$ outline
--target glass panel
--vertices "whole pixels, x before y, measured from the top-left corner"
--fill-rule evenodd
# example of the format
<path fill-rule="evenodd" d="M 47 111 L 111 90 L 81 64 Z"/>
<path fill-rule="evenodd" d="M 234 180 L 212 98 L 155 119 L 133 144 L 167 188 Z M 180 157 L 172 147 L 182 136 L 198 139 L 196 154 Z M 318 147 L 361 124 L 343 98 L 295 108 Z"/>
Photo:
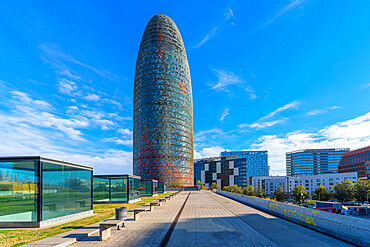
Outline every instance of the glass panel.
<path fill-rule="evenodd" d="M 94 177 L 93 180 L 93 194 L 94 202 L 97 201 L 109 201 L 109 178 L 102 178 Z"/>
<path fill-rule="evenodd" d="M 91 171 L 83 169 L 44 162 L 42 172 L 42 220 L 45 220 L 63 216 L 91 210 Z"/>
<path fill-rule="evenodd" d="M 158 193 L 164 193 L 164 186 L 163 188 L 164 184 L 163 182 L 158 182 Z"/>
<path fill-rule="evenodd" d="M 129 200 L 134 200 L 139 199 L 141 195 L 140 194 L 140 179 L 136 178 L 129 177 L 129 189 L 130 187 L 129 196 Z"/>
<path fill-rule="evenodd" d="M 141 182 L 141 196 L 152 196 L 152 181 L 148 180 L 149 181 L 143 180 Z"/>
<path fill-rule="evenodd" d="M 152 182 L 153 190 L 153 195 L 158 193 L 158 182 L 153 180 Z"/>
<path fill-rule="evenodd" d="M 39 187 L 39 179 L 37 175 L 38 165 L 38 161 L 29 161 L 27 162 L 0 162 L 0 222 L 33 222 L 37 221 L 37 202 Z"/>
<path fill-rule="evenodd" d="M 111 197 L 110 201 L 127 201 L 127 177 L 121 177 L 119 178 L 115 177 L 111 177 Z"/>

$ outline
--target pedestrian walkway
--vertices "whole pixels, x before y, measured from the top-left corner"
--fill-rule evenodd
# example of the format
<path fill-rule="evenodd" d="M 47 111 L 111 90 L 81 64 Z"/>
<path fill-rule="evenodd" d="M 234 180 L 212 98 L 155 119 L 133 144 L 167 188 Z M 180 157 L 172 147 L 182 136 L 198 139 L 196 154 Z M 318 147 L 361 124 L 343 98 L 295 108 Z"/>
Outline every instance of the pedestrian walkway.
<path fill-rule="evenodd" d="M 120 230 L 112 230 L 112 237 L 105 241 L 99 241 L 99 236 L 96 234 L 79 241 L 71 246 L 136 246 L 140 247 L 149 246 L 270 246 L 318 246 L 322 247 L 329 246 L 352 246 L 347 243 L 277 217 L 268 214 L 217 194 L 207 191 L 194 191 L 190 192 L 182 192 L 161 206 L 155 206 L 153 211 L 142 212 L 138 221 L 133 221 L 133 212 L 128 212 L 128 219 L 125 223 L 125 227 Z"/>

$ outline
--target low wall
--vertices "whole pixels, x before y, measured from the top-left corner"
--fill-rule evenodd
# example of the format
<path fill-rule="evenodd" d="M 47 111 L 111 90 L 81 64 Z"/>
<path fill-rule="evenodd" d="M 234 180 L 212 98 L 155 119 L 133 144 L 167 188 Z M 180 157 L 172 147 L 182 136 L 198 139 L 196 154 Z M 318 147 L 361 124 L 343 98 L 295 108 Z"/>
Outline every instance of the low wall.
<path fill-rule="evenodd" d="M 217 190 L 215 192 L 224 196 L 246 204 L 278 216 L 285 219 L 313 229 L 361 246 L 370 246 L 370 220 L 341 215 L 302 207 L 254 197 L 223 191 Z"/>

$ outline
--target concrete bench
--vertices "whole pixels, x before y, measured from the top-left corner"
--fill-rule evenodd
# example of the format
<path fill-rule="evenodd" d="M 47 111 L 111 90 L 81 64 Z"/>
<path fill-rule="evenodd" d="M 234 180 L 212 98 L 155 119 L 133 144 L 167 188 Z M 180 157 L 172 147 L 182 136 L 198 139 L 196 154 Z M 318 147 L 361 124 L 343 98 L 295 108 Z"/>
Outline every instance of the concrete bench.
<path fill-rule="evenodd" d="M 170 196 L 165 196 L 165 199 L 170 200 Z"/>
<path fill-rule="evenodd" d="M 154 205 L 159 205 L 160 207 L 160 202 L 158 201 L 152 201 L 154 202 L 150 202 L 150 211 L 152 211 L 152 207 L 156 206 Z"/>
<path fill-rule="evenodd" d="M 171 199 L 172 198 L 174 197 L 174 194 L 171 194 L 169 195 Z"/>
<path fill-rule="evenodd" d="M 117 227 L 117 230 L 120 230 L 120 225 L 124 226 L 124 221 L 122 220 L 110 220 L 103 222 L 99 224 L 100 234 L 100 241 L 103 241 L 109 239 L 111 236 L 111 227 Z"/>
<path fill-rule="evenodd" d="M 135 222 L 138 218 L 139 220 L 139 213 L 144 212 L 147 210 L 143 208 L 137 208 L 135 209 L 134 210 L 134 220 Z"/>
<path fill-rule="evenodd" d="M 168 200 L 164 198 L 159 198 L 161 199 L 158 199 L 160 203 L 165 202 Z"/>

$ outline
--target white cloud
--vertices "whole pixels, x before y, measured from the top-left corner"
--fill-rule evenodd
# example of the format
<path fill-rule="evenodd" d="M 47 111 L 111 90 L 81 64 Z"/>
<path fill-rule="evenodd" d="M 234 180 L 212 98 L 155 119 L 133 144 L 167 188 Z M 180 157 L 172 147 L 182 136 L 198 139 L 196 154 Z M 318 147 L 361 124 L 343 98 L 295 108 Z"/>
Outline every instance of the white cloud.
<path fill-rule="evenodd" d="M 333 124 L 322 129 L 315 133 L 300 131 L 300 130 L 288 133 L 285 135 L 280 137 L 276 135 L 264 135 L 257 139 L 255 143 L 251 145 L 251 148 L 259 150 L 268 150 L 269 154 L 269 164 L 273 175 L 284 175 L 286 170 L 285 155 L 286 152 L 302 149 L 319 148 L 349 148 L 353 149 L 370 145 L 370 112 L 366 114 L 353 119 Z"/>
<path fill-rule="evenodd" d="M 341 108 L 340 106 L 333 106 L 329 107 L 329 109 L 333 110 Z"/>
<path fill-rule="evenodd" d="M 57 87 L 58 91 L 64 94 L 71 95 L 69 96 L 78 95 L 81 93 L 78 90 L 78 88 L 75 82 L 72 81 L 64 78 L 60 78 L 62 79 L 58 79 L 58 82 Z"/>
<path fill-rule="evenodd" d="M 298 101 L 294 101 L 292 102 L 287 104 L 281 107 L 280 107 L 274 111 L 261 118 L 260 120 L 264 120 L 270 118 L 274 116 L 278 113 L 286 110 L 292 108 L 296 108 L 298 106 L 299 102 Z"/>
<path fill-rule="evenodd" d="M 254 99 L 257 97 L 254 93 L 254 90 L 249 86 L 247 86 L 245 81 L 236 75 L 232 72 L 229 72 L 224 70 L 220 70 L 214 69 L 213 71 L 215 72 L 217 77 L 218 77 L 218 81 L 214 84 L 207 84 L 212 87 L 210 88 L 218 92 L 220 91 L 224 91 L 225 92 L 230 93 L 230 91 L 229 87 L 235 85 L 244 89 L 245 93 L 246 91 L 249 96 L 249 99 Z"/>
<path fill-rule="evenodd" d="M 224 108 L 222 112 L 221 116 L 219 120 L 222 122 L 225 118 L 225 117 L 229 115 L 230 108 Z"/>
<path fill-rule="evenodd" d="M 230 8 L 226 10 L 224 14 L 225 19 L 227 20 L 233 17 L 234 15 L 234 14 L 231 8 Z"/>
<path fill-rule="evenodd" d="M 215 157 L 219 156 L 222 151 L 229 151 L 220 146 L 214 146 L 210 147 L 202 148 L 201 150 L 197 151 L 194 150 L 194 158 L 197 159 L 207 157 Z"/>
<path fill-rule="evenodd" d="M 129 146 L 129 147 L 133 145 L 133 140 L 131 139 L 121 139 L 117 137 L 110 137 L 112 138 L 107 138 L 103 139 L 107 142 L 110 142 L 115 143 L 119 145 Z"/>
<path fill-rule="evenodd" d="M 17 100 L 18 103 L 26 104 L 27 105 L 31 105 L 35 107 L 47 108 L 51 108 L 51 105 L 45 101 L 39 100 L 34 100 L 29 97 L 29 95 L 23 92 L 17 91 L 12 91 L 10 92 L 13 96 L 12 97 Z"/>
<path fill-rule="evenodd" d="M 260 129 L 270 127 L 275 125 L 279 123 L 281 123 L 285 121 L 285 119 L 282 120 L 268 121 L 256 123 L 250 124 L 241 124 L 237 127 L 241 128 L 250 127 L 248 128 Z"/>
<path fill-rule="evenodd" d="M 236 24 L 231 21 L 234 17 L 234 14 L 231 8 L 229 8 L 222 12 L 222 18 L 219 19 L 217 23 L 205 36 L 198 44 L 194 46 L 194 48 L 198 48 L 221 32 L 229 22 L 231 25 L 235 25 Z"/>
<path fill-rule="evenodd" d="M 99 100 L 100 98 L 98 95 L 89 93 L 84 97 L 85 100 L 90 101 L 95 101 L 95 102 Z"/>
<path fill-rule="evenodd" d="M 364 90 L 370 87 L 370 83 L 367 84 L 360 89 L 360 91 Z"/>
<path fill-rule="evenodd" d="M 324 113 L 328 112 L 325 110 L 311 110 L 313 111 L 309 111 L 307 114 L 307 116 L 311 116 Z"/>
<path fill-rule="evenodd" d="M 283 7 L 276 12 L 273 17 L 268 20 L 267 21 L 265 24 L 268 24 L 273 22 L 282 16 L 286 14 L 290 11 L 296 8 L 298 8 L 302 7 L 303 0 L 296 0 L 292 1 L 287 5 Z"/>
<path fill-rule="evenodd" d="M 118 132 L 124 135 L 132 136 L 133 132 L 131 130 L 127 129 L 119 129 Z"/>

